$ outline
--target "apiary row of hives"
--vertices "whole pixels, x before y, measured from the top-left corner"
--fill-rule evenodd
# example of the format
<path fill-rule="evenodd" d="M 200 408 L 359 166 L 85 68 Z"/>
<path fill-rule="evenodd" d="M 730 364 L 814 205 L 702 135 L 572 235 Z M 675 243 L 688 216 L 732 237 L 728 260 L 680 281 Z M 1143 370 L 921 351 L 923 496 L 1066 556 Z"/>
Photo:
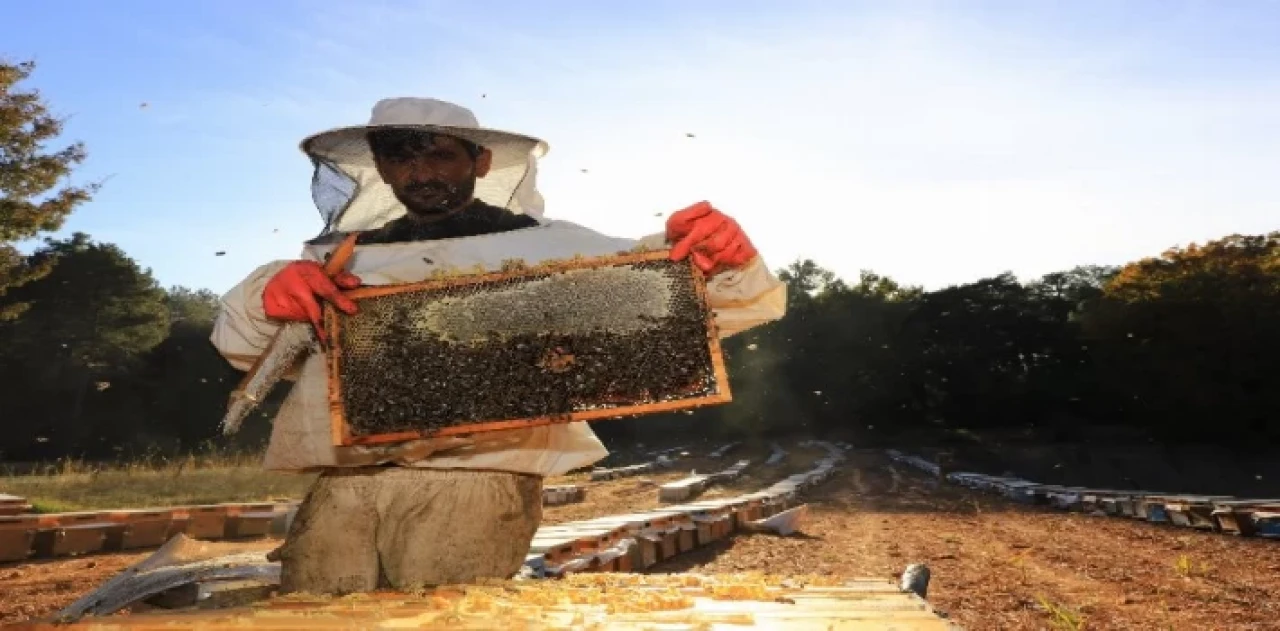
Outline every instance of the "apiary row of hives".
<path fill-rule="evenodd" d="M 649 575 L 603 573 L 571 576 L 557 581 L 493 581 L 475 585 L 442 587 L 414 594 L 381 592 L 334 598 L 299 595 L 284 596 L 241 608 L 161 614 L 142 614 L 81 622 L 65 626 L 31 625 L 32 629 L 93 628 L 103 630 L 237 629 L 317 631 L 325 629 L 501 629 L 513 631 L 554 629 L 638 631 L 642 629 L 695 630 L 754 628 L 782 631 L 816 630 L 891 629 L 906 631 L 958 630 L 956 626 L 939 616 L 925 601 L 881 579 L 835 579 L 819 577 L 782 577 L 754 574 L 704 576 L 691 574 Z"/>
<path fill-rule="evenodd" d="M 647 568 L 660 561 L 724 538 L 740 528 L 756 531 L 764 529 L 786 534 L 804 512 L 803 505 L 792 508 L 798 492 L 828 477 L 844 454 L 836 447 L 828 446 L 829 456 L 807 472 L 793 476 L 759 492 L 721 500 L 699 502 L 633 514 L 609 516 L 539 528 L 532 542 L 523 575 L 529 578 L 560 577 L 578 572 L 629 571 Z M 175 537 L 153 556 L 124 572 L 59 614 L 70 621 L 87 614 L 105 615 L 150 596 L 161 598 L 176 589 L 183 598 L 190 599 L 190 589 L 178 588 L 188 580 L 197 591 L 227 592 L 218 586 L 237 577 L 253 582 L 252 592 L 278 584 L 280 567 L 258 551 L 233 553 L 222 559 L 207 557 L 207 549 L 189 547 L 196 544 L 188 537 Z"/>
<path fill-rule="evenodd" d="M 264 503 L 232 503 L 177 507 L 46 514 L 13 515 L 0 517 L 0 562 L 20 561 L 30 557 L 43 558 L 159 547 L 175 535 L 182 534 L 195 539 L 240 539 L 284 534 L 297 503 L 268 502 Z"/>
<path fill-rule="evenodd" d="M 945 480 L 965 487 L 997 494 L 1019 503 L 1051 506 L 1064 510 L 1124 517 L 1158 523 L 1245 536 L 1280 538 L 1280 499 L 1253 499 L 1219 495 L 1215 496 L 1181 494 L 1151 491 L 1103 489 L 1042 484 L 1018 478 L 966 472 L 950 472 L 945 475 Z M 941 467 L 922 458 L 890 450 L 889 455 L 891 459 L 936 476 L 942 476 Z"/>
<path fill-rule="evenodd" d="M 761 491 L 727 498 L 710 499 L 624 515 L 618 515 L 542 527 L 536 534 L 525 566 L 533 576 L 554 576 L 572 572 L 622 572 L 643 570 L 663 560 L 722 539 L 749 523 L 769 517 L 796 505 L 798 493 L 829 478 L 844 457 L 843 449 L 831 444 L 819 443 L 829 454 L 808 471 L 793 475 Z"/>
<path fill-rule="evenodd" d="M 695 474 L 683 479 L 664 484 L 659 487 L 659 501 L 663 502 L 680 501 L 696 496 L 714 484 L 730 481 L 740 477 L 742 473 L 750 464 L 750 460 L 740 460 L 732 466 L 721 471 L 707 474 Z"/>
<path fill-rule="evenodd" d="M 0 515 L 0 563 L 36 558 L 71 556 L 99 552 L 126 551 L 159 547 L 177 534 L 201 540 L 244 539 L 273 535 L 284 536 L 298 502 L 267 502 L 263 503 L 237 503 L 159 508 L 77 512 L 68 513 Z M 578 485 L 546 486 L 543 491 L 543 503 L 550 506 L 583 501 L 586 490 Z"/>
<path fill-rule="evenodd" d="M 58 628 L 137 629 L 319 629 L 436 628 L 467 629 L 718 629 L 722 628 L 799 629 L 957 629 L 934 612 L 924 600 L 883 579 L 851 579 L 817 576 L 721 575 L 643 575 L 630 572 L 728 535 L 740 524 L 756 521 L 794 504 L 797 493 L 829 477 L 843 458 L 842 449 L 826 444 L 829 455 L 810 470 L 790 477 L 759 492 L 723 500 L 699 502 L 636 514 L 602 518 L 541 528 L 530 561 L 547 580 L 483 581 L 475 585 L 451 586 L 411 593 L 382 592 L 341 597 L 321 597 L 298 594 L 268 599 L 248 606 L 87 620 Z"/>

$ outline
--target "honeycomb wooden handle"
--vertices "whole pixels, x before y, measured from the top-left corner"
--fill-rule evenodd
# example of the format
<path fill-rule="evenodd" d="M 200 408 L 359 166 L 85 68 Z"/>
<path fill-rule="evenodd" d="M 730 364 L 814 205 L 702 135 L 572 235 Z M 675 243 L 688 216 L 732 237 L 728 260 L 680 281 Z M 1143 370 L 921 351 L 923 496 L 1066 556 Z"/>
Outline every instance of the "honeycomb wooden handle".
<path fill-rule="evenodd" d="M 323 267 L 324 271 L 327 276 L 332 277 L 343 270 L 353 255 L 359 233 L 353 233 L 344 239 L 332 253 Z"/>
<path fill-rule="evenodd" d="M 286 329 L 282 327 L 272 337 L 264 351 L 257 357 L 236 388 L 231 394 L 228 413 L 223 422 L 224 433 L 229 434 L 234 433 L 245 416 L 257 406 L 259 402 L 256 397 L 246 395 L 250 385 L 254 383 L 266 360 L 280 353 L 290 355 L 293 349 L 280 349 L 280 338 Z M 344 239 L 332 253 L 323 266 L 324 273 L 331 278 L 343 269 L 353 255 L 358 234 L 354 233 Z M 285 328 L 293 325 L 286 323 Z"/>

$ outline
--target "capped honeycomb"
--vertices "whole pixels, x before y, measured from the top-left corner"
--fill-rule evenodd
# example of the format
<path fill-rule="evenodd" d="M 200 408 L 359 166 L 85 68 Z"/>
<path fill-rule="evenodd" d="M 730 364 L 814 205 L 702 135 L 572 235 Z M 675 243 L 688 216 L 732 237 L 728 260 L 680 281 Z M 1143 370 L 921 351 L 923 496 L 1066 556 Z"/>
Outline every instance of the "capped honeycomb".
<path fill-rule="evenodd" d="M 361 288 L 347 293 L 360 307 L 351 317 L 331 309 L 326 313 L 330 336 L 330 392 L 336 437 L 342 445 L 495 430 L 575 420 L 589 420 L 680 409 L 729 400 L 727 380 L 701 274 L 686 261 L 672 262 L 663 251 L 588 259 L 397 286 Z"/>

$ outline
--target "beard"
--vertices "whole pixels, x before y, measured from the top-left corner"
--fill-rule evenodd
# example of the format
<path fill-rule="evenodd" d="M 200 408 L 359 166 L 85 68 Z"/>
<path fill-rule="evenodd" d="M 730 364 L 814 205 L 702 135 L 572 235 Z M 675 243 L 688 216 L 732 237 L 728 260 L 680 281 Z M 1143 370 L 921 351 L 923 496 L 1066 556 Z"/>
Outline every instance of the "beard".
<path fill-rule="evenodd" d="M 435 218 L 444 216 L 459 209 L 471 201 L 475 186 L 475 179 L 468 179 L 462 182 L 447 182 L 436 180 L 410 183 L 396 192 L 396 196 L 405 206 L 411 215 L 420 218 Z"/>

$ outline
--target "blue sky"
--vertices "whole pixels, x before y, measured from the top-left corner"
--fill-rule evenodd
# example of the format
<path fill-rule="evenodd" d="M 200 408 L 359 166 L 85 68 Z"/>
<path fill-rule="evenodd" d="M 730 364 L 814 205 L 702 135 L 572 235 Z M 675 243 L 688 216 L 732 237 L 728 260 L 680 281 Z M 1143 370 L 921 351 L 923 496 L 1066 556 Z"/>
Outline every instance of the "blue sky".
<path fill-rule="evenodd" d="M 325 128 L 364 122 L 377 98 L 414 95 L 449 99 L 474 109 L 483 124 L 538 135 L 552 146 L 539 171 L 548 214 L 624 237 L 660 231 L 660 214 L 705 198 L 739 218 L 775 268 L 803 255 L 850 277 L 863 267 L 931 288 L 1010 270 L 1027 278 L 1079 264 L 1120 263 L 1195 240 L 1280 229 L 1280 4 L 1273 2 L 732 2 L 721 0 L 634 3 L 568 2 L 129 1 L 107 2 L 45 0 L 6 6 L 7 28 L 0 55 L 39 62 L 31 82 L 68 121 L 67 137 L 85 141 L 91 154 L 80 177 L 110 178 L 96 200 L 81 209 L 65 226 L 120 245 L 163 282 L 224 291 L 263 261 L 292 257 L 322 226 L 309 196 L 310 165 L 296 147 L 302 137 Z"/>

